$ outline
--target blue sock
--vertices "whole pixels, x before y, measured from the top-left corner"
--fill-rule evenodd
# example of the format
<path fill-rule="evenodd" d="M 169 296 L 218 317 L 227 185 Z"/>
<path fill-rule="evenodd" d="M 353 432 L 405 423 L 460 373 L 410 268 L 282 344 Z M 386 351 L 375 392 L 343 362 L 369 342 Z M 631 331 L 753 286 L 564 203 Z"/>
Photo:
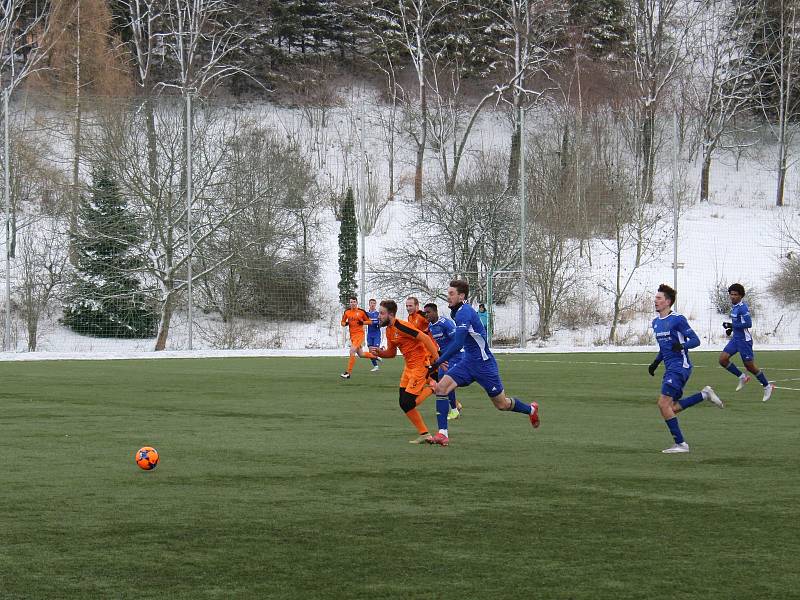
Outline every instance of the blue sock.
<path fill-rule="evenodd" d="M 516 398 L 511 398 L 512 402 L 513 402 L 511 410 L 514 412 L 516 412 L 530 415 L 532 413 L 530 404 L 525 403 Z"/>
<path fill-rule="evenodd" d="M 756 377 L 761 384 L 766 387 L 769 383 L 767 379 L 763 373 L 763 371 L 759 371 L 759 372 L 760 373 L 756 374 Z"/>
<path fill-rule="evenodd" d="M 672 417 L 674 418 L 664 420 L 669 429 L 673 437 L 676 444 L 679 444 L 684 442 L 683 436 L 679 426 L 677 417 Z"/>
<path fill-rule="evenodd" d="M 449 407 L 449 403 L 446 397 L 436 396 L 436 407 L 437 425 L 440 430 L 448 430 L 448 423 L 447 418 Z"/>
<path fill-rule="evenodd" d="M 701 393 L 697 393 L 689 397 L 679 399 L 677 402 L 681 407 L 683 409 L 690 407 L 703 401 L 703 397 Z"/>
<path fill-rule="evenodd" d="M 378 361 L 375 359 L 371 359 L 371 362 L 373 366 L 377 366 L 378 365 Z"/>
<path fill-rule="evenodd" d="M 455 409 L 457 407 L 455 389 L 448 394 L 449 405 L 451 409 Z"/>
<path fill-rule="evenodd" d="M 736 367 L 736 365 L 731 362 L 732 363 L 729 363 L 727 367 L 725 367 L 727 371 L 738 377 L 742 376 L 742 372 Z"/>

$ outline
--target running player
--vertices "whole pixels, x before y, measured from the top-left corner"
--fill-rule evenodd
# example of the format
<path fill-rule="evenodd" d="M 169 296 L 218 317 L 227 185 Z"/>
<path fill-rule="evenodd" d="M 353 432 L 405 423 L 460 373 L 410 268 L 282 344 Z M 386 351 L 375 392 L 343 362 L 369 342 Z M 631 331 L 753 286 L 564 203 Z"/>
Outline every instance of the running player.
<path fill-rule="evenodd" d="M 345 310 L 340 325 L 349 327 L 350 339 L 350 355 L 347 370 L 340 375 L 343 379 L 350 379 L 357 355 L 363 358 L 375 359 L 375 356 L 361 349 L 365 341 L 364 334 L 364 325 L 371 323 L 371 320 L 364 310 L 358 307 L 357 299 L 354 295 L 349 298 L 349 308 Z"/>
<path fill-rule="evenodd" d="M 742 373 L 730 360 L 732 356 L 739 353 L 746 369 L 756 377 L 763 387 L 763 396 L 762 401 L 767 402 L 772 394 L 774 387 L 767 379 L 762 370 L 757 367 L 754 361 L 753 340 L 750 331 L 752 321 L 748 306 L 743 300 L 745 293 L 744 287 L 739 283 L 734 283 L 727 289 L 732 305 L 730 316 L 731 321 L 722 323 L 726 333 L 731 339 L 724 348 L 719 357 L 719 364 L 728 371 L 740 379 L 735 391 L 739 391 L 751 380 L 750 376 Z"/>
<path fill-rule="evenodd" d="M 689 358 L 688 350 L 700 345 L 700 340 L 683 315 L 671 311 L 676 298 L 676 290 L 663 283 L 655 294 L 654 305 L 658 315 L 651 323 L 659 348 L 656 358 L 648 368 L 648 372 L 653 377 L 659 364 L 664 361 L 665 369 L 658 404 L 662 416 L 675 442 L 673 446 L 662 451 L 664 453 L 688 453 L 690 449 L 683 436 L 678 423 L 677 413 L 705 400 L 720 408 L 725 406 L 710 386 L 706 386 L 698 393 L 682 399 L 683 389 L 692 373 L 692 364 Z"/>
<path fill-rule="evenodd" d="M 430 326 L 430 335 L 437 344 L 440 354 L 444 352 L 455 337 L 456 329 L 455 322 L 449 318 L 438 314 L 438 306 L 434 303 L 428 303 L 423 307 L 423 312 Z M 447 435 L 447 421 L 457 419 L 460 415 L 462 407 L 456 398 L 455 390 L 452 390 L 446 398 L 437 397 L 436 403 L 437 409 L 437 418 L 440 431 Z M 463 355 L 463 349 L 447 362 L 447 366 L 443 365 L 439 368 L 438 379 L 442 378 L 446 370 L 456 365 Z"/>
<path fill-rule="evenodd" d="M 385 300 L 380 303 L 379 324 L 386 329 L 386 349 L 370 347 L 372 353 L 383 358 L 394 358 L 399 348 L 405 360 L 405 367 L 401 376 L 399 390 L 399 405 L 418 432 L 418 437 L 410 441 L 413 445 L 429 442 L 433 439 L 429 432 L 422 416 L 416 408 L 433 392 L 428 383 L 429 357 L 438 358 L 438 352 L 435 344 L 431 338 L 406 322 L 396 318 L 397 304 L 391 300 Z"/>
<path fill-rule="evenodd" d="M 435 369 L 452 358 L 463 349 L 464 355 L 457 365 L 449 369 L 442 379 L 435 386 L 436 396 L 446 396 L 457 387 L 470 385 L 473 381 L 482 386 L 497 409 L 516 412 L 528 415 L 532 426 L 536 428 L 540 425 L 537 402 L 525 403 L 518 399 L 506 396 L 496 361 L 488 346 L 487 334 L 475 310 L 467 301 L 469 286 L 467 282 L 462 280 L 452 280 L 448 289 L 448 302 L 456 327 L 456 333 L 453 341 L 442 355 L 433 363 L 431 368 Z M 433 443 L 445 445 L 449 442 L 447 437 L 438 433 L 433 439 Z"/>
<path fill-rule="evenodd" d="M 420 310 L 419 300 L 415 297 L 411 296 L 406 299 L 405 305 L 408 315 L 407 319 L 410 324 L 424 333 L 429 334 L 429 325 L 428 321 Z"/>
<path fill-rule="evenodd" d="M 379 318 L 379 312 L 377 309 L 377 303 L 375 299 L 369 299 L 368 304 L 369 308 L 366 312 L 371 321 L 367 328 L 367 347 L 380 347 L 381 343 L 381 329 L 378 322 Z M 381 361 L 380 357 L 376 357 L 372 359 L 373 367 L 370 372 L 375 372 L 380 370 L 379 361 Z"/>

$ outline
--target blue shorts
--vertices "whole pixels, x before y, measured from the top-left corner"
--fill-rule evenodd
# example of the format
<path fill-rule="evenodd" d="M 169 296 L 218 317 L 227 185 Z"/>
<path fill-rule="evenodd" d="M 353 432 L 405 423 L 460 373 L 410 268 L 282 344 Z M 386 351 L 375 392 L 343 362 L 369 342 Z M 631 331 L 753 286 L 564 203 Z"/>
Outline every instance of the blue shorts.
<path fill-rule="evenodd" d="M 459 387 L 464 387 L 469 385 L 473 382 L 477 382 L 486 392 L 491 398 L 502 393 L 504 389 L 501 379 L 499 375 L 499 370 L 495 359 L 492 355 L 487 361 L 474 361 L 467 359 L 463 359 L 454 366 L 448 369 L 447 374 L 457 383 Z"/>
<path fill-rule="evenodd" d="M 367 336 L 367 347 L 380 347 L 381 343 L 381 333 L 379 329 L 376 333 L 368 331 Z"/>
<path fill-rule="evenodd" d="M 726 345 L 723 351 L 731 356 L 733 356 L 738 353 L 740 354 L 741 358 L 744 362 L 749 362 L 754 359 L 753 342 L 744 340 L 731 339 Z"/>
<path fill-rule="evenodd" d="M 675 401 L 681 398 L 683 394 L 683 390 L 691 374 L 691 368 L 687 369 L 683 369 L 669 370 L 665 372 L 662 381 L 661 394 L 670 397 Z"/>

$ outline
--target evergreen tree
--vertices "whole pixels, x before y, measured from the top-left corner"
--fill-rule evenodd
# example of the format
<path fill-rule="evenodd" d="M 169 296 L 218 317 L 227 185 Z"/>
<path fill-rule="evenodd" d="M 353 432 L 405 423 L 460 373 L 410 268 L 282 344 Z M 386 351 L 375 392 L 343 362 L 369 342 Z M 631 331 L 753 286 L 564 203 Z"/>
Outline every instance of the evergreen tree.
<path fill-rule="evenodd" d="M 583 40 L 591 57 L 598 59 L 609 58 L 617 54 L 630 42 L 629 33 L 626 29 L 626 21 L 628 17 L 628 11 L 624 0 L 570 0 L 568 21 L 571 26 L 580 28 Z"/>
<path fill-rule="evenodd" d="M 155 336 L 158 322 L 158 314 L 142 290 L 140 281 L 134 274 L 142 263 L 133 250 L 142 237 L 139 227 L 108 168 L 102 167 L 94 173 L 89 195 L 81 198 L 78 215 L 78 226 L 71 241 L 78 254 L 74 281 L 68 294 L 62 322 L 77 332 L 98 337 L 143 338 Z"/>
<path fill-rule="evenodd" d="M 352 188 L 348 188 L 347 194 L 342 204 L 339 240 L 339 264 L 340 280 L 338 285 L 340 300 L 343 306 L 347 305 L 348 297 L 354 294 L 357 288 L 356 276 L 358 257 L 358 245 L 357 236 L 358 228 L 355 211 L 355 202 Z"/>

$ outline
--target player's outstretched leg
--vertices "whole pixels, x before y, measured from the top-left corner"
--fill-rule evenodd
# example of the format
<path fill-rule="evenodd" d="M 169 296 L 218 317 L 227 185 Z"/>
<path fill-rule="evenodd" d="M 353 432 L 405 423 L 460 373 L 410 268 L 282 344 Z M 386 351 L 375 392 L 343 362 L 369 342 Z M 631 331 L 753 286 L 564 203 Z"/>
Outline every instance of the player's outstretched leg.
<path fill-rule="evenodd" d="M 517 398 L 513 397 L 507 397 L 503 391 L 501 394 L 490 398 L 497 409 L 501 410 L 510 411 L 528 415 L 532 426 L 537 429 L 540 425 L 539 410 L 539 404 L 535 402 L 528 404 Z"/>

